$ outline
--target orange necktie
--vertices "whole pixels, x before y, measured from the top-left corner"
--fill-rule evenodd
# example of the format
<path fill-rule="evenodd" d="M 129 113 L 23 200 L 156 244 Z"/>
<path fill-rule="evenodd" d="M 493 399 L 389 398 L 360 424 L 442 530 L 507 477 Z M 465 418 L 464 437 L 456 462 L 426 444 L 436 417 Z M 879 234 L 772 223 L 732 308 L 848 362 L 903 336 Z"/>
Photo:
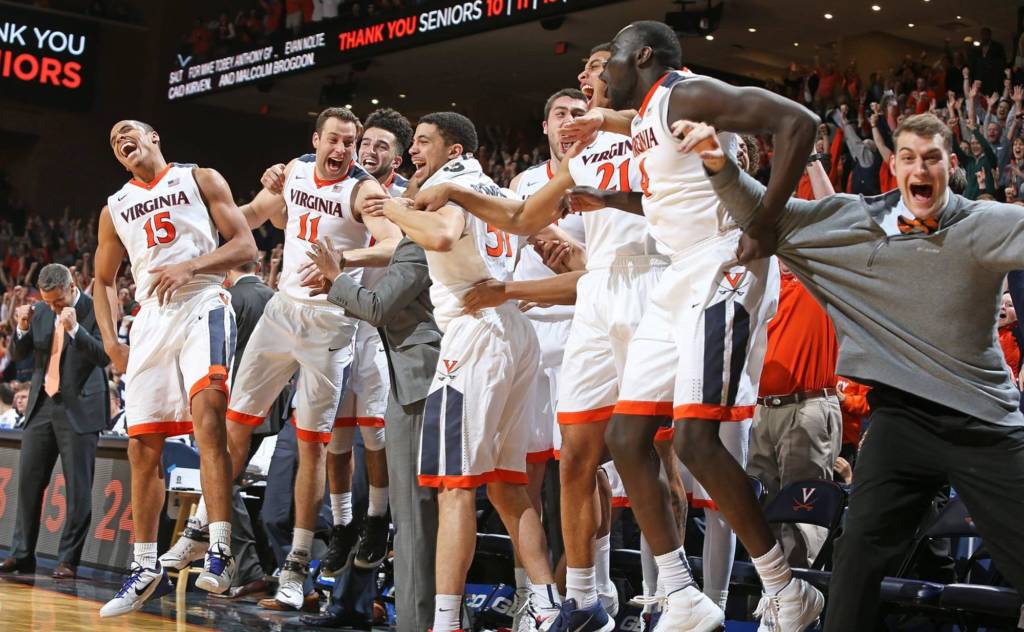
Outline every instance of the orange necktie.
<path fill-rule="evenodd" d="M 64 342 L 65 332 L 62 322 L 58 319 L 54 331 L 50 357 L 45 377 L 44 386 L 45 392 L 52 398 L 60 389 L 60 362 L 61 354 Z"/>

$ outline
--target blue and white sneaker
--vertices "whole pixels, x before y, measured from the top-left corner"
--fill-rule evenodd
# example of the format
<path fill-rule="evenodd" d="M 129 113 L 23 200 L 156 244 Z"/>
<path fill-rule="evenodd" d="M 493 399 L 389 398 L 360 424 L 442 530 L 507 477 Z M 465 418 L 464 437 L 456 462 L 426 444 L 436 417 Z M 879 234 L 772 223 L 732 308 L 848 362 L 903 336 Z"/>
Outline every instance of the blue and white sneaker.
<path fill-rule="evenodd" d="M 236 566 L 235 560 L 228 548 L 220 544 L 215 544 L 210 547 L 206 554 L 203 572 L 199 576 L 196 581 L 196 587 L 220 595 L 229 589 L 234 579 Z"/>
<path fill-rule="evenodd" d="M 187 525 L 182 534 L 174 545 L 165 553 L 159 559 L 160 564 L 165 568 L 180 570 L 189 566 L 195 561 L 203 559 L 209 548 L 209 538 L 208 527 L 204 527 L 194 518 L 189 518 Z"/>
<path fill-rule="evenodd" d="M 100 610 L 100 616 L 105 618 L 122 615 L 140 609 L 145 602 L 152 598 L 159 598 L 174 591 L 165 569 L 157 562 L 156 567 L 148 569 L 133 561 L 130 566 L 130 572 L 128 577 L 113 599 L 107 602 Z"/>
<path fill-rule="evenodd" d="M 605 609 L 599 601 L 586 609 L 578 608 L 576 599 L 567 599 L 562 604 L 559 614 L 544 622 L 539 627 L 544 632 L 611 632 L 615 627 L 615 621 L 609 617 Z"/>

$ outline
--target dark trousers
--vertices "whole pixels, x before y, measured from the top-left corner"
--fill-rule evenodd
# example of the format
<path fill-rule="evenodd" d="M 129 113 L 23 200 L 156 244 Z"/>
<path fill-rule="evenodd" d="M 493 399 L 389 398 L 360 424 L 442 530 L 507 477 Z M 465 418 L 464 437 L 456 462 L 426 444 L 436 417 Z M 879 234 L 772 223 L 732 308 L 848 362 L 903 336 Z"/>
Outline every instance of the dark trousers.
<path fill-rule="evenodd" d="M 880 581 L 886 574 L 893 574 L 906 555 L 914 533 L 939 490 L 947 483 L 962 497 L 998 569 L 1018 591 L 1024 590 L 1024 548 L 1020 544 L 1024 529 L 1024 428 L 996 426 L 895 389 L 876 388 L 868 395 L 871 408 L 870 426 L 854 471 L 854 484 L 844 532 L 837 542 L 824 630 L 830 632 L 875 630 L 878 615 Z"/>
<path fill-rule="evenodd" d="M 67 503 L 66 518 L 58 549 L 58 562 L 78 566 L 92 516 L 91 495 L 98 438 L 98 433 L 77 434 L 71 425 L 62 406 L 42 392 L 37 411 L 23 431 L 19 465 L 18 504 L 17 522 L 12 547 L 12 556 L 30 566 L 34 565 L 44 491 L 49 483 L 58 455 L 61 459 Z"/>

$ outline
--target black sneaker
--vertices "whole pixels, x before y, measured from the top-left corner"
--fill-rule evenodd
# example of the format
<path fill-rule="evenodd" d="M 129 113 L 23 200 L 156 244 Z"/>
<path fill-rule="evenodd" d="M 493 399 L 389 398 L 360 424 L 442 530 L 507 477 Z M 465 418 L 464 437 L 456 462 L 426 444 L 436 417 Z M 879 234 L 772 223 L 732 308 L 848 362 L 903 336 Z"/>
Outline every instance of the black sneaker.
<path fill-rule="evenodd" d="M 364 569 L 373 569 L 380 565 L 386 557 L 388 551 L 389 529 L 389 522 L 386 516 L 367 516 L 364 521 L 356 548 L 356 554 L 353 562 L 356 567 Z"/>
<path fill-rule="evenodd" d="M 348 526 L 336 525 L 332 527 L 327 553 L 321 561 L 320 574 L 325 577 L 334 577 L 338 575 L 347 563 L 351 551 L 356 543 L 358 535 L 355 524 L 351 522 Z"/>

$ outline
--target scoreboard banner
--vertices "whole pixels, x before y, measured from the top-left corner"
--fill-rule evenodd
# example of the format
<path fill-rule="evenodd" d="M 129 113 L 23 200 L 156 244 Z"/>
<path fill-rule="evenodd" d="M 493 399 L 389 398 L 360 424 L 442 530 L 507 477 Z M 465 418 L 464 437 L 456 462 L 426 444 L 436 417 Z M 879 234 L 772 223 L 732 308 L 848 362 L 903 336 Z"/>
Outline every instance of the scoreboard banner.
<path fill-rule="evenodd" d="M 92 22 L 12 4 L 0 1 L 0 95 L 12 98 L 20 102 L 48 105 L 75 110 L 86 110 L 92 105 L 97 41 L 96 28 Z"/>
<path fill-rule="evenodd" d="M 198 62 L 189 57 L 179 55 L 175 69 L 169 72 L 167 98 L 172 101 L 221 91 L 282 75 L 342 64 L 375 55 L 556 16 L 621 0 L 447 0 L 420 5 L 401 13 L 368 21 L 352 22 L 337 20 L 322 23 L 324 28 L 289 39 L 208 61 Z"/>

